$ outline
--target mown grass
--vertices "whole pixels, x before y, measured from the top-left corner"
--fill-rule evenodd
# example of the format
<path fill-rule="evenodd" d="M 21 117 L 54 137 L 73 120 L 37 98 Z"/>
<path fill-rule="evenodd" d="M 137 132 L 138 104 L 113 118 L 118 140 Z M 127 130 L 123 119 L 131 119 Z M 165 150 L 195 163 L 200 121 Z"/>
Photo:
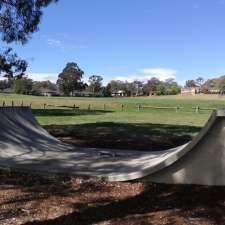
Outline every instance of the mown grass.
<path fill-rule="evenodd" d="M 147 123 L 166 124 L 198 126 L 203 126 L 211 113 L 211 111 L 201 111 L 200 113 L 196 113 L 192 108 L 197 106 L 205 108 L 223 108 L 225 105 L 225 98 L 217 96 L 203 96 L 185 97 L 179 96 L 157 97 L 147 97 L 125 98 L 97 98 L 75 97 L 45 97 L 4 94 L 0 94 L 0 105 L 4 100 L 7 105 L 11 105 L 13 100 L 15 105 L 21 105 L 22 101 L 24 105 L 30 105 L 31 102 L 34 110 L 34 114 L 38 120 L 42 125 L 59 124 L 57 125 L 80 124 L 88 123 L 111 122 L 134 123 Z M 138 112 L 138 104 L 142 105 L 157 106 L 179 106 L 184 108 L 177 113 L 172 109 L 143 109 Z M 78 109 L 65 108 L 61 106 L 68 106 L 72 107 L 74 104 L 80 108 Z M 45 103 L 47 106 L 45 110 L 43 110 Z M 90 110 L 88 110 L 89 104 L 90 106 Z M 123 111 L 122 110 L 122 105 L 124 106 Z"/>
<path fill-rule="evenodd" d="M 53 125 L 59 126 L 61 130 L 71 131 L 64 133 L 63 137 L 72 137 L 75 142 L 82 146 L 123 148 L 148 149 L 162 149 L 175 146 L 186 142 L 196 135 L 209 117 L 212 111 L 208 110 L 197 112 L 191 107 L 210 108 L 224 108 L 225 104 L 225 97 L 213 96 L 203 96 L 185 97 L 179 96 L 157 97 L 116 98 L 102 98 L 68 97 L 44 97 L 0 94 L 0 105 L 4 100 L 7 105 L 11 105 L 13 100 L 14 105 L 28 105 L 32 104 L 33 113 L 41 125 L 51 132 Z M 184 107 L 177 112 L 175 109 L 160 109 L 144 108 L 138 111 L 138 105 L 147 106 L 153 106 Z M 73 108 L 74 105 L 80 108 Z M 57 136 L 56 132 L 52 134 Z"/>

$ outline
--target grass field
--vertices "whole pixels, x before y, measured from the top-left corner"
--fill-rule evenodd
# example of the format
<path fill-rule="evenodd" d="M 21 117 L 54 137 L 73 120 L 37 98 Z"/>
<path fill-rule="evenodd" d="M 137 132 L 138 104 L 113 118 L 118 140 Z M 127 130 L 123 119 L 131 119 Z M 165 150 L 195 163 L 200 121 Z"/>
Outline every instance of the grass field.
<path fill-rule="evenodd" d="M 33 112 L 38 121 L 56 136 L 72 136 L 76 144 L 84 146 L 117 147 L 124 148 L 136 146 L 135 148 L 140 149 L 145 148 L 150 145 L 155 148 L 168 147 L 172 147 L 187 141 L 197 134 L 211 114 L 211 111 L 201 111 L 197 114 L 192 107 L 198 106 L 204 108 L 224 108 L 225 104 L 225 97 L 213 96 L 201 96 L 185 97 L 179 96 L 157 97 L 114 98 L 97 98 L 75 97 L 43 97 L 19 95 L 8 95 L 0 94 L 0 105 L 4 100 L 7 105 L 11 105 L 13 100 L 14 105 L 29 105 L 32 103 Z M 146 108 L 138 111 L 138 105 L 147 106 L 155 106 L 184 107 L 177 112 L 173 109 L 150 109 Z M 80 109 L 74 109 L 70 108 L 75 104 Z M 47 104 L 44 110 L 44 104 Z M 122 105 L 124 106 L 122 111 Z"/>
<path fill-rule="evenodd" d="M 211 112 L 207 111 L 196 114 L 192 108 L 198 106 L 208 108 L 221 108 L 225 107 L 225 97 L 211 96 L 202 96 L 184 97 L 180 96 L 158 97 L 148 97 L 126 98 L 96 98 L 74 97 L 43 97 L 19 95 L 8 95 L 0 94 L 0 105 L 4 100 L 7 105 L 11 105 L 13 100 L 15 105 L 19 105 L 23 102 L 24 105 L 30 105 L 32 102 L 32 107 L 38 120 L 42 125 L 57 124 L 59 125 L 91 123 L 100 122 L 111 122 L 134 123 L 155 123 L 181 125 L 189 125 L 202 126 L 209 116 Z M 160 109 L 142 109 L 139 113 L 138 108 L 138 104 L 153 106 L 179 106 L 185 108 L 176 113 L 175 110 L 169 109 L 162 110 Z M 80 107 L 80 110 L 73 110 L 59 106 L 71 106 L 75 105 Z M 44 108 L 44 104 L 47 104 L 46 110 L 41 110 Z M 88 107 L 90 103 L 91 110 L 89 112 Z M 122 103 L 124 106 L 124 111 L 121 107 Z M 104 109 L 104 104 L 105 106 L 105 112 Z"/>

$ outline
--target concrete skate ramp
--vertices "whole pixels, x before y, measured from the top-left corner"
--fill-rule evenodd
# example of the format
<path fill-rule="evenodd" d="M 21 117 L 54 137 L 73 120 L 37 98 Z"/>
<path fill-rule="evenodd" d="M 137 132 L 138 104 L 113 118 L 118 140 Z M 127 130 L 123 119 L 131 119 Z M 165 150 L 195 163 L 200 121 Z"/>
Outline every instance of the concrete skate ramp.
<path fill-rule="evenodd" d="M 50 135 L 40 126 L 32 115 L 31 109 L 27 107 L 2 107 L 0 110 L 0 167 L 18 169 L 41 172 L 56 173 L 64 173 L 103 177 L 111 181 L 124 181 L 138 179 L 162 183 L 198 184 L 209 185 L 225 185 L 225 110 L 219 110 L 215 111 L 198 136 L 191 142 L 179 147 L 165 151 L 149 152 L 143 152 L 128 150 L 96 149 L 90 148 L 81 148 L 62 143 L 58 140 Z"/>

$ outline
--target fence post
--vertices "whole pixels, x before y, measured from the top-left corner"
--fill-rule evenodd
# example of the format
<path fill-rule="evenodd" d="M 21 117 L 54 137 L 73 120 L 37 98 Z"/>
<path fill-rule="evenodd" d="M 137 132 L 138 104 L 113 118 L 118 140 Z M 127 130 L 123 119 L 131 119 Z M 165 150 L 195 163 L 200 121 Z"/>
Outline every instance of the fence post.
<path fill-rule="evenodd" d="M 12 101 L 12 107 L 14 107 L 14 101 Z"/>
<path fill-rule="evenodd" d="M 90 111 L 91 107 L 90 103 L 88 106 L 88 110 Z"/>
<path fill-rule="evenodd" d="M 200 107 L 198 106 L 196 106 L 196 108 L 195 112 L 198 113 L 199 113 Z"/>
<path fill-rule="evenodd" d="M 46 103 L 44 103 L 44 109 L 46 109 Z"/>
<path fill-rule="evenodd" d="M 122 112 L 124 109 L 124 105 L 122 103 L 121 108 Z"/>
<path fill-rule="evenodd" d="M 141 107 L 141 105 L 138 105 L 138 111 L 140 111 Z"/>
<path fill-rule="evenodd" d="M 73 108 L 75 111 L 76 106 L 74 103 Z"/>

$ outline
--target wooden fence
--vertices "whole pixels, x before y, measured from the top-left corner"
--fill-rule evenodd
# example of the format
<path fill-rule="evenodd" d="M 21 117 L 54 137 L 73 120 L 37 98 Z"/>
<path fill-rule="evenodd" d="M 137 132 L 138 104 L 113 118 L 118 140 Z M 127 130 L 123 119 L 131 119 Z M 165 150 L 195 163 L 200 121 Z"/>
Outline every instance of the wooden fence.
<path fill-rule="evenodd" d="M 202 111 L 212 111 L 217 109 L 215 108 L 206 108 L 198 106 L 193 107 L 189 108 L 191 109 L 180 106 L 159 106 L 143 105 L 139 104 L 133 107 L 134 110 L 136 106 L 138 112 L 144 111 L 145 109 L 162 110 L 173 110 L 177 113 L 182 110 L 183 111 L 192 111 L 198 113 Z M 67 108 L 77 110 L 81 109 L 81 106 L 75 104 L 71 105 L 55 105 L 44 103 L 40 106 L 42 109 L 53 108 Z M 89 110 L 102 110 L 106 111 L 107 109 L 109 110 L 111 109 L 109 105 L 105 104 L 102 105 L 101 109 L 98 107 L 100 106 L 96 107 L 94 105 L 88 104 L 86 109 Z M 22 100 L 21 103 L 17 104 L 14 103 L 14 101 L 11 101 L 11 104 L 6 104 L 5 100 L 4 102 L 3 100 L 2 105 L 3 107 L 7 107 L 22 106 L 20 107 L 27 106 L 32 107 L 32 103 L 30 103 L 29 105 L 25 105 Z M 126 106 L 123 104 L 122 104 L 116 108 L 122 110 L 120 111 L 124 111 L 126 110 Z M 85 109 L 83 106 L 82 109 Z M 131 109 L 131 107 L 128 108 Z"/>

